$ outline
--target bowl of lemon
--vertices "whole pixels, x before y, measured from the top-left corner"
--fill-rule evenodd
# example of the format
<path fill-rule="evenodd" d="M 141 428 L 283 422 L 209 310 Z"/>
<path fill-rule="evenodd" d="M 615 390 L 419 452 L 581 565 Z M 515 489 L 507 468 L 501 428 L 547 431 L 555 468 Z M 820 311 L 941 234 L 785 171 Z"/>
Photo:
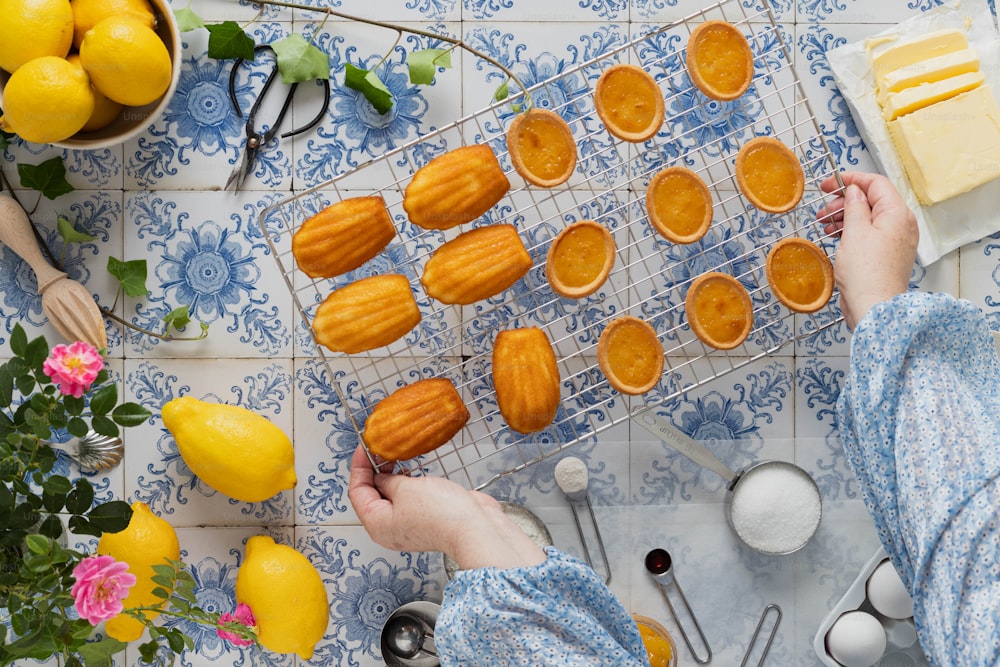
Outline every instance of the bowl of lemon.
<path fill-rule="evenodd" d="M 0 128 L 29 142 L 75 149 L 97 149 L 119 144 L 144 132 L 165 110 L 179 80 L 182 48 L 178 26 L 167 0 L 0 0 L 0 100 Z"/>

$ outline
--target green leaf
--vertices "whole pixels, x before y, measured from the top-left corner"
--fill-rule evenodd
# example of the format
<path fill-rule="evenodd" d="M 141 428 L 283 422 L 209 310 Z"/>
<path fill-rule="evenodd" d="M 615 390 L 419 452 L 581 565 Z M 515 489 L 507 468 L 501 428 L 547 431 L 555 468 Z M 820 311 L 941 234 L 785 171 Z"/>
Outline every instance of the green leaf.
<path fill-rule="evenodd" d="M 142 405 L 132 402 L 124 402 L 113 410 L 111 416 L 115 423 L 124 427 L 132 427 L 140 425 L 146 422 L 153 415 L 150 411 Z"/>
<path fill-rule="evenodd" d="M 11 350 L 15 355 L 23 356 L 25 350 L 28 342 L 26 333 L 22 326 L 19 323 L 14 325 L 10 338 L 10 344 Z"/>
<path fill-rule="evenodd" d="M 185 647 L 184 635 L 177 628 L 170 628 L 166 634 L 167 640 L 170 648 L 176 655 L 184 651 Z"/>
<path fill-rule="evenodd" d="M 126 295 L 133 297 L 144 297 L 149 293 L 146 287 L 147 269 L 146 260 L 133 260 L 125 262 L 109 256 L 107 266 L 108 272 L 119 281 Z"/>
<path fill-rule="evenodd" d="M 410 53 L 406 61 L 408 66 L 410 83 L 417 85 L 431 85 L 438 68 L 451 68 L 451 49 L 428 48 Z"/>
<path fill-rule="evenodd" d="M 66 506 L 66 510 L 72 514 L 84 514 L 91 508 L 95 496 L 93 487 L 89 481 L 83 478 L 76 479 L 74 490 L 67 495 Z"/>
<path fill-rule="evenodd" d="M 393 107 L 392 94 L 374 72 L 357 67 L 347 62 L 345 68 L 345 83 L 347 87 L 362 93 L 372 106 L 381 114 L 387 113 Z"/>
<path fill-rule="evenodd" d="M 155 596 L 164 600 L 170 598 L 170 592 L 161 586 L 157 586 L 152 589 L 151 594 Z"/>
<path fill-rule="evenodd" d="M 194 11 L 187 7 L 174 10 L 173 11 L 179 32 L 186 32 L 205 27 L 203 20 Z"/>
<path fill-rule="evenodd" d="M 255 59 L 254 50 L 255 42 L 235 21 L 226 21 L 220 24 L 204 25 L 209 32 L 208 56 L 217 59 L 234 59 L 241 58 L 251 61 Z"/>
<path fill-rule="evenodd" d="M 92 395 L 90 406 L 91 412 L 95 415 L 107 415 L 116 405 L 118 398 L 118 389 L 117 385 L 112 383 L 101 388 Z"/>
<path fill-rule="evenodd" d="M 94 236 L 79 231 L 74 227 L 73 223 L 63 216 L 58 216 L 57 221 L 57 231 L 66 243 L 77 242 L 81 243 L 94 240 Z"/>
<path fill-rule="evenodd" d="M 47 478 L 43 485 L 43 491 L 47 493 L 56 494 L 68 494 L 73 488 L 72 483 L 66 477 L 58 475 L 54 475 L 48 478 Z"/>
<path fill-rule="evenodd" d="M 275 52 L 278 67 L 283 83 L 289 84 L 317 79 L 323 80 L 330 78 L 330 70 L 329 55 L 311 43 L 307 41 L 299 34 L 292 34 L 284 38 L 276 41 L 270 45 Z"/>
<path fill-rule="evenodd" d="M 182 330 L 190 323 L 189 308 L 188 306 L 181 306 L 173 310 L 164 317 L 161 321 L 165 322 L 168 328 L 172 326 L 178 330 Z"/>
<path fill-rule="evenodd" d="M 54 514 L 50 514 L 42 523 L 39 530 L 42 534 L 54 540 L 60 537 L 63 532 L 63 526 L 61 521 L 58 516 Z M 63 505 L 61 497 L 59 505 Z"/>
<path fill-rule="evenodd" d="M 501 101 L 507 98 L 509 94 L 509 82 L 505 80 L 496 90 L 493 97 L 494 101 Z"/>
<path fill-rule="evenodd" d="M 35 554 L 45 554 L 51 549 L 51 540 L 48 538 L 38 534 L 30 534 L 25 537 L 25 544 L 29 551 Z"/>
<path fill-rule="evenodd" d="M 129 504 L 123 501 L 117 500 L 107 502 L 96 506 L 89 512 L 87 516 L 93 526 L 103 532 L 108 532 L 112 533 L 119 532 L 127 527 L 133 513 Z"/>
<path fill-rule="evenodd" d="M 22 186 L 37 190 L 50 199 L 54 199 L 59 196 L 74 191 L 73 186 L 69 184 L 65 177 L 65 167 L 61 157 L 54 157 L 37 165 L 23 164 L 18 164 L 17 167 Z"/>
<path fill-rule="evenodd" d="M 128 644 L 109 637 L 98 641 L 85 643 L 77 649 L 78 652 L 88 667 L 106 666 L 111 664 L 111 655 L 125 650 Z"/>

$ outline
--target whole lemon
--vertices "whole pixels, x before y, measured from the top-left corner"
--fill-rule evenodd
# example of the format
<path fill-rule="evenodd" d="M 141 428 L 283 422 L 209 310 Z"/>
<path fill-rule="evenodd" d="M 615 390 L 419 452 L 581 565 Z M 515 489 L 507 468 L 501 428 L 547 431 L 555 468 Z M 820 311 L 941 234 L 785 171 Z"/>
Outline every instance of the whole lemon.
<path fill-rule="evenodd" d="M 39 143 L 49 143 L 63 140 L 80 131 L 92 114 L 95 104 L 94 96 L 86 73 L 63 58 L 54 56 L 44 56 L 27 62 L 11 75 L 5 87 L 3 98 L 3 114 L 0 118 L 0 129 L 19 135 L 23 140 Z"/>
<path fill-rule="evenodd" d="M 294 449 L 290 440 L 281 429 L 264 417 L 240 406 L 211 403 L 187 396 L 170 400 L 161 410 L 164 424 L 174 437 L 182 458 L 195 474 L 210 487 L 237 500 L 256 502 L 268 499 L 283 490 L 293 488 L 297 480 L 294 468 Z"/>
<path fill-rule="evenodd" d="M 26 62 L 42 56 L 65 57 L 71 48 L 73 36 L 73 12 L 69 0 L 0 0 L 0 69 L 13 73 Z"/>
<path fill-rule="evenodd" d="M 157 604 L 162 600 L 151 592 L 159 585 L 151 581 L 154 574 L 153 565 L 167 564 L 167 559 L 180 560 L 180 548 L 175 530 L 167 521 L 154 514 L 146 503 L 137 501 L 132 504 L 133 515 L 127 527 L 118 533 L 103 533 L 98 543 L 97 554 L 109 555 L 120 561 L 128 563 L 130 572 L 136 577 L 137 581 L 123 601 L 123 609 L 138 608 Z M 106 632 L 111 637 L 123 642 L 134 641 L 141 636 L 145 627 L 143 623 L 129 616 L 120 614 L 105 623 Z M 144 615 L 150 619 L 157 617 L 157 612 L 143 611 Z"/>
<path fill-rule="evenodd" d="M 329 604 L 324 584 L 318 571 L 306 557 L 292 547 L 277 544 L 269 536 L 257 535 L 247 541 L 245 562 L 238 569 L 235 588 L 237 602 L 249 605 L 257 622 L 259 642 L 266 648 L 277 653 L 295 653 L 304 660 L 310 660 L 316 645 L 325 634 L 329 618 Z"/>
<path fill-rule="evenodd" d="M 157 33 L 142 22 L 129 15 L 117 15 L 102 19 L 84 34 L 80 47 L 80 58 L 83 69 L 88 73 L 95 88 L 112 100 L 128 106 L 142 106 L 153 102 L 162 97 L 170 86 L 172 74 L 172 65 L 169 52 Z"/>
<path fill-rule="evenodd" d="M 124 15 L 131 16 L 151 28 L 156 28 L 156 16 L 148 0 L 71 0 L 74 26 L 73 39 L 73 46 L 79 50 L 85 33 L 100 21 L 107 17 Z"/>
<path fill-rule="evenodd" d="M 91 86 L 95 101 L 94 109 L 90 117 L 81 129 L 84 132 L 90 132 L 102 129 L 118 119 L 124 105 L 111 100 Z M 79 54 L 72 54 L 66 57 L 70 63 L 80 67 Z"/>

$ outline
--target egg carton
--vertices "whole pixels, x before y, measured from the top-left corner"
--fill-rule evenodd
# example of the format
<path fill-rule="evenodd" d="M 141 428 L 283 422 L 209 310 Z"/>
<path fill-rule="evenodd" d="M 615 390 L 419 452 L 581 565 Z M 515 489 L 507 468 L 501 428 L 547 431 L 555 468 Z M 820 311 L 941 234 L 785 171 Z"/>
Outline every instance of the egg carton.
<path fill-rule="evenodd" d="M 822 621 L 814 638 L 813 648 L 821 663 L 830 667 L 843 667 L 829 653 L 826 642 L 827 634 L 836 621 L 845 613 L 856 610 L 867 612 L 879 620 L 886 632 L 887 640 L 886 648 L 882 656 L 872 667 L 895 667 L 902 665 L 917 667 L 929 667 L 929 663 L 919 644 L 912 618 L 901 620 L 889 618 L 879 613 L 870 602 L 867 592 L 867 584 L 870 576 L 881 563 L 889 560 L 888 554 L 882 546 L 877 551 L 865 565 L 843 596 Z"/>

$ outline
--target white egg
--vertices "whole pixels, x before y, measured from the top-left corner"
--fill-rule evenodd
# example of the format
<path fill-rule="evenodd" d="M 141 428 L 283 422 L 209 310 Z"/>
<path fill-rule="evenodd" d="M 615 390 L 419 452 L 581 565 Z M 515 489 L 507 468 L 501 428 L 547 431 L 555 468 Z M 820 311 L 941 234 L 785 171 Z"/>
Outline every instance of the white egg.
<path fill-rule="evenodd" d="M 887 636 L 881 623 L 872 615 L 863 611 L 850 611 L 840 616 L 827 633 L 826 644 L 831 657 L 845 667 L 871 667 L 883 656 L 887 645 Z"/>
<path fill-rule="evenodd" d="M 905 619 L 913 616 L 914 610 L 913 600 L 895 569 L 889 560 L 885 560 L 877 566 L 869 577 L 867 583 L 867 596 L 873 608 L 884 616 L 894 619 Z"/>

